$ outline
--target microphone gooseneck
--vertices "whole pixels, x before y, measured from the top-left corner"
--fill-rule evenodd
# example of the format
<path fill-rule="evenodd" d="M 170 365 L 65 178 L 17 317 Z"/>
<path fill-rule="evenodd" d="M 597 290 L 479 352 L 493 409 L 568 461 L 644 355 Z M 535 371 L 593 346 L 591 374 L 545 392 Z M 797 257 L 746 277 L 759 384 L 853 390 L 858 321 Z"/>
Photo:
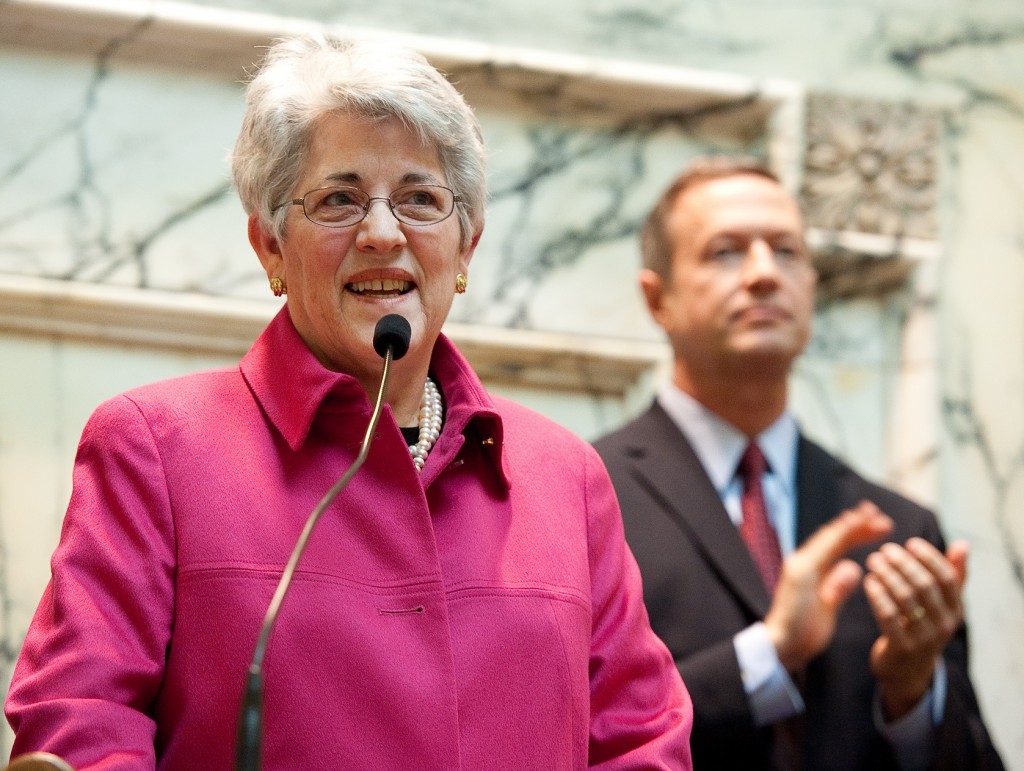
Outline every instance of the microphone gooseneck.
<path fill-rule="evenodd" d="M 262 736 L 264 684 L 262 666 L 271 632 L 282 603 L 313 529 L 320 517 L 333 500 L 347 485 L 366 459 L 382 408 L 389 378 L 391 361 L 399 359 L 408 351 L 411 339 L 411 327 L 405 318 L 396 314 L 389 314 L 380 319 L 375 328 L 373 340 L 374 349 L 384 360 L 380 386 L 369 424 L 356 459 L 346 472 L 324 496 L 309 516 L 280 579 L 265 615 L 248 672 L 239 720 L 236 755 L 236 771 L 259 771 L 262 767 Z"/>

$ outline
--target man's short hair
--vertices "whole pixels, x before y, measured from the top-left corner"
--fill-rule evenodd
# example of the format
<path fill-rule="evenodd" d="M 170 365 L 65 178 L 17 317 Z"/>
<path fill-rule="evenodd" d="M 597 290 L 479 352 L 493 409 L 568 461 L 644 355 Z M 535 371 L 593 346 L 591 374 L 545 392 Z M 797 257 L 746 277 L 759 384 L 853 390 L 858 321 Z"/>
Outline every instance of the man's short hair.
<path fill-rule="evenodd" d="M 719 155 L 709 155 L 693 158 L 665 191 L 647 218 L 641 230 L 641 250 L 643 267 L 654 271 L 666 281 L 670 279 L 671 275 L 673 245 L 669 237 L 666 226 L 667 217 L 681 193 L 701 182 L 750 173 L 780 182 L 779 178 L 762 160 L 749 156 Z"/>

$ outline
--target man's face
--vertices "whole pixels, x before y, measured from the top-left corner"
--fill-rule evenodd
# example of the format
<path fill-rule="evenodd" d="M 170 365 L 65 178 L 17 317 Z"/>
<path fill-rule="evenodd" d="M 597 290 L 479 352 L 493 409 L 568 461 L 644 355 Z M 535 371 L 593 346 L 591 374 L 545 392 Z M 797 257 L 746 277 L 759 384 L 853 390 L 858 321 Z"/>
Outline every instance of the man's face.
<path fill-rule="evenodd" d="M 796 203 L 775 181 L 753 174 L 741 174 L 698 183 L 680 193 L 666 220 L 670 243 L 674 244 L 671 276 L 667 282 L 648 269 L 641 272 L 641 283 L 653 317 L 667 332 L 679 364 L 695 372 L 709 368 L 750 371 L 752 365 L 762 372 L 785 372 L 808 342 L 813 314 L 816 273 L 811 266 L 803 236 L 803 221 Z"/>

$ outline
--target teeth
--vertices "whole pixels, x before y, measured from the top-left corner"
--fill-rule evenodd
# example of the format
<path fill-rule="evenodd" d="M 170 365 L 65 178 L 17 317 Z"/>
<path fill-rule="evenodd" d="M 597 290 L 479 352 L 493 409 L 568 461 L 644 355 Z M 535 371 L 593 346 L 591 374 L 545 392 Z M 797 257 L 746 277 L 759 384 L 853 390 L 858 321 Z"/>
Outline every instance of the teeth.
<path fill-rule="evenodd" d="M 359 293 L 367 293 L 371 292 L 378 293 L 404 293 L 408 291 L 412 288 L 412 283 L 409 281 L 385 278 L 387 279 L 376 279 L 350 283 L 349 288 L 353 291 Z"/>

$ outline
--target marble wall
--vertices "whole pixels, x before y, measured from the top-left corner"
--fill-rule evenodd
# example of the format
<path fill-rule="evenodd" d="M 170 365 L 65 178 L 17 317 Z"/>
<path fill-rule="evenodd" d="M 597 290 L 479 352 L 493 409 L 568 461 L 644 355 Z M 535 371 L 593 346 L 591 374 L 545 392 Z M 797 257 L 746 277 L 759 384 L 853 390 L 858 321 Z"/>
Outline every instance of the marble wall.
<path fill-rule="evenodd" d="M 235 361 L 276 307 L 244 236 L 244 216 L 229 185 L 225 159 L 240 120 L 243 69 L 273 34 L 327 24 L 405 40 L 451 74 L 478 111 L 491 153 L 489 223 L 472 269 L 470 292 L 457 300 L 448 329 L 493 388 L 532 404 L 589 438 L 605 432 L 644 405 L 665 369 L 666 350 L 634 287 L 636 226 L 652 201 L 689 155 L 710 150 L 747 151 L 767 157 L 805 203 L 822 277 L 815 336 L 794 377 L 795 408 L 806 429 L 870 475 L 938 508 L 949 536 L 969 538 L 973 549 L 968 596 L 976 680 L 986 715 L 1011 769 L 1024 770 L 1024 556 L 1024 260 L 1024 12 L 1016 2 L 779 2 L 683 3 L 673 0 L 565 0 L 561 3 L 439 0 L 435 3 L 280 0 L 174 3 L 157 0 L 0 0 L 0 385 L 0 688 L 4 684 L 42 586 L 67 500 L 74 447 L 87 414 L 106 395 L 171 374 Z"/>

